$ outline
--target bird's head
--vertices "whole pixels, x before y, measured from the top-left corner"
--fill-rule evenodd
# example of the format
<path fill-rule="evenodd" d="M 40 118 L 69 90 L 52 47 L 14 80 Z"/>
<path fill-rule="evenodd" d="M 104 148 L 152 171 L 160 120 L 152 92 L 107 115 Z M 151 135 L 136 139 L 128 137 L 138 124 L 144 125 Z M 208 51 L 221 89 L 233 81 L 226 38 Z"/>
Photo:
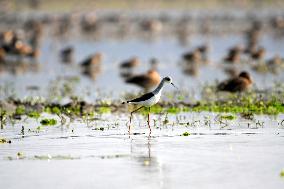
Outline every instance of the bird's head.
<path fill-rule="evenodd" d="M 253 82 L 253 81 L 249 73 L 245 71 L 244 71 L 240 73 L 239 76 L 239 77 L 243 78 L 247 80 L 251 83 Z"/>
<path fill-rule="evenodd" d="M 171 84 L 171 85 L 177 89 L 177 87 L 173 84 L 172 79 L 172 78 L 168 76 L 163 78 L 164 82 Z"/>

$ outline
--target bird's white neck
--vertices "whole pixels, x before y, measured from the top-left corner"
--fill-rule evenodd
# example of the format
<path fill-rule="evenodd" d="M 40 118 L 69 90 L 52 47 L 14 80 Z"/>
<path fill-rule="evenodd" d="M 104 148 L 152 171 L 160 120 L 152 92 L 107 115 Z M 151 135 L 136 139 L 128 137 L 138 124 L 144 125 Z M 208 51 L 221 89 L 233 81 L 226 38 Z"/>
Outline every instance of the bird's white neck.
<path fill-rule="evenodd" d="M 157 94 L 162 91 L 164 84 L 164 80 L 162 80 L 155 90 L 152 92 L 155 94 Z"/>

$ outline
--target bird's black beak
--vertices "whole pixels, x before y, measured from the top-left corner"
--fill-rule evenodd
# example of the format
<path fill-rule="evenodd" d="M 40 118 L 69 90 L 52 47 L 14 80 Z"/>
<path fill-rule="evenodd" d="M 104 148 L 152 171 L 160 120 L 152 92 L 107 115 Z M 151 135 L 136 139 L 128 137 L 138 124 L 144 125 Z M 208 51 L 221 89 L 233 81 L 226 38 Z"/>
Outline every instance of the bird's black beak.
<path fill-rule="evenodd" d="M 178 90 L 178 88 L 172 83 L 170 84 Z"/>

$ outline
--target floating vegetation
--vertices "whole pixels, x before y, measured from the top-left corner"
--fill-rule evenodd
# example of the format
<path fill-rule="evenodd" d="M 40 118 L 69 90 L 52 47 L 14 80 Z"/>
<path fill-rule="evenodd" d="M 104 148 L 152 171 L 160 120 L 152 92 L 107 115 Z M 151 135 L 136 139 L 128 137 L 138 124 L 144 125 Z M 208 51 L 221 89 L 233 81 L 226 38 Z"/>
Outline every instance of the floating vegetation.
<path fill-rule="evenodd" d="M 104 131 L 104 127 L 100 127 L 98 128 L 93 129 L 96 130 Z"/>
<path fill-rule="evenodd" d="M 11 140 L 6 139 L 4 138 L 0 138 L 0 144 L 8 143 L 12 143 Z"/>
<path fill-rule="evenodd" d="M 34 159 L 39 160 L 71 160 L 80 159 L 80 157 L 74 157 L 70 155 L 58 155 L 52 156 L 49 154 L 47 155 L 36 155 L 35 154 Z"/>
<path fill-rule="evenodd" d="M 127 157 L 130 155 L 126 154 L 118 154 L 114 155 L 103 155 L 99 156 L 99 158 L 104 159 L 111 159 L 120 158 Z"/>
<path fill-rule="evenodd" d="M 74 157 L 70 155 L 55 155 L 53 156 L 49 154 L 45 155 L 36 155 L 29 157 L 25 156 L 22 152 L 18 152 L 16 156 L 17 157 L 8 156 L 3 159 L 10 160 L 71 160 L 80 159 L 80 157 Z"/>
<path fill-rule="evenodd" d="M 283 169 L 280 173 L 280 177 L 283 177 L 284 179 L 284 171 Z"/>
<path fill-rule="evenodd" d="M 28 117 L 38 119 L 40 117 L 40 113 L 35 111 L 31 111 L 33 112 L 28 113 Z"/>
<path fill-rule="evenodd" d="M 191 134 L 189 132 L 185 132 L 181 135 L 184 136 L 189 136 Z"/>
<path fill-rule="evenodd" d="M 225 115 L 220 115 L 220 119 L 231 120 L 237 119 L 236 118 L 236 116 L 235 115 L 227 114 Z"/>
<path fill-rule="evenodd" d="M 101 114 L 106 113 L 110 113 L 111 112 L 111 108 L 106 106 L 101 106 L 103 107 L 99 107 L 98 112 L 99 113 Z"/>
<path fill-rule="evenodd" d="M 261 114 L 276 115 L 280 113 L 284 113 L 283 94 L 281 94 L 283 95 L 278 97 L 274 96 L 265 99 L 260 96 L 261 97 L 253 96 L 244 96 L 241 98 L 234 97 L 226 100 L 226 101 L 203 102 L 201 101 L 199 102 L 191 108 L 189 110 L 199 112 L 203 111 L 214 112 L 218 112 L 239 113 L 245 115 L 257 114 Z"/>
<path fill-rule="evenodd" d="M 15 113 L 17 115 L 24 115 L 25 113 L 25 109 L 24 105 L 19 105 L 21 106 L 17 106 Z"/>
<path fill-rule="evenodd" d="M 254 117 L 253 113 L 249 112 L 243 112 L 245 113 L 240 113 L 240 116 L 245 119 L 249 120 L 253 120 L 254 118 Z"/>
<path fill-rule="evenodd" d="M 48 118 L 41 120 L 40 123 L 45 126 L 52 126 L 57 124 L 57 120 L 56 120 L 52 118 L 53 119 L 46 119 Z"/>

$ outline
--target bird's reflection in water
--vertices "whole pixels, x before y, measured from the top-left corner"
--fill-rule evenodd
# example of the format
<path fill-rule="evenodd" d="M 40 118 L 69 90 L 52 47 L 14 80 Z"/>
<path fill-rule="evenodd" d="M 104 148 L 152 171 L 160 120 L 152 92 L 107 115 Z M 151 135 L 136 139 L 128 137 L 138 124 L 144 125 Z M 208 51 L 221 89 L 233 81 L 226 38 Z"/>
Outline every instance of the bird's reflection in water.
<path fill-rule="evenodd" d="M 168 179 L 167 178 L 165 167 L 162 162 L 160 158 L 155 155 L 155 150 L 154 152 L 153 147 L 155 147 L 156 142 L 154 138 L 148 135 L 147 139 L 143 138 L 137 139 L 133 139 L 132 138 L 130 147 L 132 160 L 135 165 L 137 165 L 137 171 L 141 173 L 138 174 L 143 175 L 140 179 L 147 183 L 151 185 L 152 188 L 163 188 L 167 185 L 170 184 Z"/>
<path fill-rule="evenodd" d="M 151 153 L 151 148 L 153 144 L 154 146 L 154 140 L 150 137 L 148 135 L 147 141 L 144 140 L 134 139 L 131 140 L 131 154 L 132 158 L 136 161 L 143 167 L 151 168 L 146 170 L 148 171 L 155 172 L 159 171 L 160 167 L 160 163 L 156 157 Z"/>

